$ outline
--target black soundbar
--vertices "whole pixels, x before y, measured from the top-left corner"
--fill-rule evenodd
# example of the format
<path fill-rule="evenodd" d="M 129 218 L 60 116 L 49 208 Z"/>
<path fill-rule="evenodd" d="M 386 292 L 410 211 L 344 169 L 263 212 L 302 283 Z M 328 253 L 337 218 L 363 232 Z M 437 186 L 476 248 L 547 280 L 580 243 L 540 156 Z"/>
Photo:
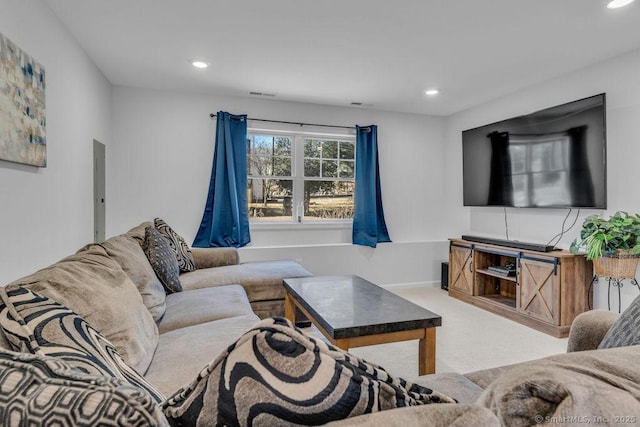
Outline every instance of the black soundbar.
<path fill-rule="evenodd" d="M 541 244 L 499 239 L 477 236 L 463 235 L 462 239 L 472 242 L 490 244 L 507 247 L 540 252 L 549 252 L 555 250 L 555 247 L 547 245 Z"/>

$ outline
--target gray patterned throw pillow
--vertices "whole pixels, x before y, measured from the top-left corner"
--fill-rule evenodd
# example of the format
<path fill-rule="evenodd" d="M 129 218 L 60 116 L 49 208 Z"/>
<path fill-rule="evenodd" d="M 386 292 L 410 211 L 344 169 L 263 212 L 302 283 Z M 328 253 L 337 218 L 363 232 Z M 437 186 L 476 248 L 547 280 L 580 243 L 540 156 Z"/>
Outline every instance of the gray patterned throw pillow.
<path fill-rule="evenodd" d="M 147 227 L 145 231 L 145 237 L 143 249 L 154 271 L 165 288 L 168 293 L 181 292 L 182 288 L 179 278 L 180 271 L 175 253 L 171 247 L 167 238 L 153 227 Z"/>
<path fill-rule="evenodd" d="M 192 253 L 184 238 L 177 233 L 161 218 L 154 218 L 154 224 L 155 228 L 168 239 L 170 246 L 174 250 L 178 263 L 181 272 L 188 272 L 195 271 L 196 269 L 195 261 Z"/>
<path fill-rule="evenodd" d="M 0 388 L 2 392 L 0 400 L 0 426 L 40 426 L 53 425 L 61 427 L 84 426 L 169 426 L 159 407 L 143 390 L 129 385 L 119 379 L 86 374 L 70 366 L 58 358 L 21 353 L 16 353 L 0 349 Z"/>
<path fill-rule="evenodd" d="M 75 368 L 88 374 L 116 378 L 143 390 L 151 396 L 156 403 L 164 401 L 164 396 L 142 376 L 127 364 L 112 344 L 101 334 L 87 323 L 84 319 L 68 308 L 48 298 L 24 288 L 10 285 L 6 288 L 0 288 L 0 327 L 14 350 L 44 356 L 51 356 L 59 358 Z"/>
<path fill-rule="evenodd" d="M 201 371 L 192 383 L 179 390 L 163 404 L 163 410 L 171 425 L 189 425 L 195 427 L 219 425 L 318 425 L 349 417 L 387 409 L 431 403 L 455 403 L 454 399 L 424 387 L 391 376 L 381 367 L 364 361 L 335 347 L 306 336 L 283 317 L 262 320 Z"/>
<path fill-rule="evenodd" d="M 599 349 L 620 347 L 640 344 L 640 295 L 634 299 L 634 300 L 624 311 L 608 331 L 598 347 Z"/>

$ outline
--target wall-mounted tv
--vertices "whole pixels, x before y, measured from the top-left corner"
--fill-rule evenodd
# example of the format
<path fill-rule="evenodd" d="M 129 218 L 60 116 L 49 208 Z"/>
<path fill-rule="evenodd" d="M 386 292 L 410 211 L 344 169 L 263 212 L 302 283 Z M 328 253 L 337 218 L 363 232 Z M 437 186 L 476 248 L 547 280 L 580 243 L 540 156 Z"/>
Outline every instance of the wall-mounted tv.
<path fill-rule="evenodd" d="M 597 95 L 472 129 L 462 131 L 463 157 L 463 202 L 465 206 L 490 206 L 552 208 L 568 207 L 606 209 L 606 97 L 604 93 Z"/>

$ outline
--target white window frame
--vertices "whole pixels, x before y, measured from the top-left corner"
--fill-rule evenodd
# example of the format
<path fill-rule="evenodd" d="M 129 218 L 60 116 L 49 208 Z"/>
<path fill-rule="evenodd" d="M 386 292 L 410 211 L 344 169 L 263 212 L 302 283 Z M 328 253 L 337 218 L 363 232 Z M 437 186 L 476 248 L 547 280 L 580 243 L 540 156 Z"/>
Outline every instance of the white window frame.
<path fill-rule="evenodd" d="M 325 181 L 334 181 L 355 182 L 355 153 L 354 157 L 354 178 L 324 177 L 304 177 L 304 141 L 310 139 L 348 141 L 353 143 L 355 148 L 356 139 L 354 134 L 331 134 L 327 133 L 269 129 L 253 128 L 248 128 L 247 135 L 286 136 L 292 138 L 291 156 L 292 154 L 291 176 L 259 176 L 247 175 L 247 179 L 292 179 L 293 183 L 292 199 L 292 220 L 270 220 L 266 219 L 254 220 L 249 216 L 250 228 L 266 229 L 291 228 L 299 229 L 308 228 L 346 228 L 352 226 L 353 219 L 304 219 L 304 180 Z"/>

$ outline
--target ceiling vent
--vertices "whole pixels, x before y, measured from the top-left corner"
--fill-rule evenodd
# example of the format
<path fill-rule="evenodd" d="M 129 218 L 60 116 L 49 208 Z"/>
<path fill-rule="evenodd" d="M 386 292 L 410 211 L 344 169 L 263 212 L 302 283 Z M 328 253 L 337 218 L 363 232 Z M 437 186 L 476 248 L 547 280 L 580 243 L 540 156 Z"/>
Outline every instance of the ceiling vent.
<path fill-rule="evenodd" d="M 276 95 L 276 94 L 260 92 L 252 91 L 250 91 L 249 94 L 253 96 L 271 97 L 275 97 Z"/>
<path fill-rule="evenodd" d="M 361 102 L 351 102 L 350 105 L 357 106 L 361 106 L 364 104 Z"/>

